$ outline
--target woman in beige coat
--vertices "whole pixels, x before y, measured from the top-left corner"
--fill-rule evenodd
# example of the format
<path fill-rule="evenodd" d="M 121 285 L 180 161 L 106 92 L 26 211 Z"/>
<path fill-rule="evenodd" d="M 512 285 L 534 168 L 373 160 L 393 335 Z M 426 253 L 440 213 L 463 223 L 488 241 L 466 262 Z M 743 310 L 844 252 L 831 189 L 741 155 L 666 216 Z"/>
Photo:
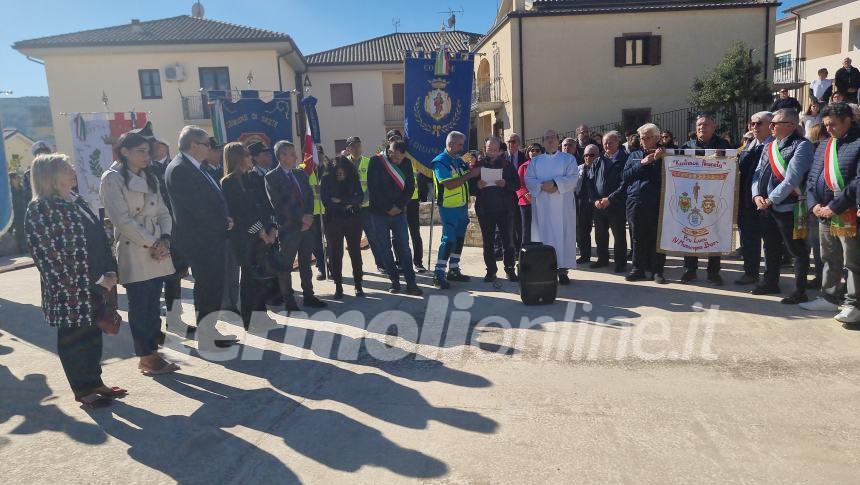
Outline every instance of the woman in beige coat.
<path fill-rule="evenodd" d="M 178 366 L 163 359 L 157 351 L 161 328 L 160 297 L 164 277 L 173 274 L 175 270 L 170 257 L 170 239 L 172 220 L 161 194 L 156 177 L 148 169 L 150 161 L 150 142 L 139 134 L 129 132 L 122 135 L 117 141 L 116 147 L 118 159 L 102 177 L 100 195 L 107 216 L 114 226 L 119 282 L 125 287 L 128 300 L 129 323 L 134 341 L 135 353 L 140 359 L 139 368 L 144 374 L 153 375 L 168 373 L 177 370 Z"/>

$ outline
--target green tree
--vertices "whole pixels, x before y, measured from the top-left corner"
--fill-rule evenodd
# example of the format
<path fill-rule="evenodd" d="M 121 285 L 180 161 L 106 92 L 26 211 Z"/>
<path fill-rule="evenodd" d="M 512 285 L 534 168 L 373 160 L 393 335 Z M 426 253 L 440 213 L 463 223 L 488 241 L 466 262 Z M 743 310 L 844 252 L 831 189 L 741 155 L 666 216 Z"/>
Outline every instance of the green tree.
<path fill-rule="evenodd" d="M 767 103 L 772 98 L 772 89 L 763 71 L 762 63 L 753 59 L 753 51 L 744 42 L 735 42 L 714 69 L 695 79 L 690 97 L 691 105 L 699 111 L 713 113 L 722 119 L 718 128 L 723 131 L 729 130 L 735 140 L 739 139 L 740 131 L 745 124 L 746 118 L 755 105 Z"/>
<path fill-rule="evenodd" d="M 11 172 L 13 171 L 17 173 L 21 173 L 21 165 L 22 163 L 20 155 L 16 154 L 12 154 L 9 161 L 8 166 L 9 171 Z"/>

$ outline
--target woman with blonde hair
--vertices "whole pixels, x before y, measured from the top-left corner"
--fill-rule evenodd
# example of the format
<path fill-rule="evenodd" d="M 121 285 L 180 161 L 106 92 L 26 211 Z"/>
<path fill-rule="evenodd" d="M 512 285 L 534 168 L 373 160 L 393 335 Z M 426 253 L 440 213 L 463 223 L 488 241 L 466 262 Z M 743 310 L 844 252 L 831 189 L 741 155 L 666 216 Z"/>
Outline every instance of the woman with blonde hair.
<path fill-rule="evenodd" d="M 125 287 L 128 300 L 128 319 L 134 343 L 135 354 L 139 357 L 139 370 L 146 375 L 158 375 L 173 372 L 180 368 L 175 364 L 167 361 L 157 352 L 161 331 L 160 299 L 164 278 L 176 272 L 170 256 L 172 219 L 162 196 L 156 176 L 149 171 L 151 146 L 149 140 L 137 133 L 129 132 L 120 136 L 116 143 L 117 161 L 103 174 L 100 189 L 100 197 L 107 216 L 114 228 L 116 252 L 119 265 L 119 282 Z"/>
<path fill-rule="evenodd" d="M 96 323 L 94 304 L 100 296 L 113 290 L 117 282 L 117 264 L 111 252 L 102 222 L 73 190 L 77 182 L 75 172 L 65 155 L 55 153 L 38 155 L 32 163 L 31 177 L 34 199 L 29 203 L 25 220 L 25 232 L 33 260 L 40 274 L 43 311 L 48 324 L 57 328 L 57 352 L 76 400 L 86 407 L 103 407 L 110 404 L 110 399 L 123 396 L 128 392 L 118 387 L 107 387 L 101 379 L 102 331 Z"/>
<path fill-rule="evenodd" d="M 247 174 L 253 167 L 251 153 L 240 143 L 234 142 L 226 145 L 224 149 L 224 166 L 226 174 L 220 182 L 229 213 L 234 222 L 234 226 L 229 232 L 229 249 L 238 263 L 241 271 L 239 296 L 241 317 L 246 330 L 248 329 L 254 312 L 267 310 L 265 302 L 266 298 L 265 286 L 260 262 L 276 239 L 273 209 L 268 201 L 265 189 L 258 181 L 261 177 L 252 177 Z"/>

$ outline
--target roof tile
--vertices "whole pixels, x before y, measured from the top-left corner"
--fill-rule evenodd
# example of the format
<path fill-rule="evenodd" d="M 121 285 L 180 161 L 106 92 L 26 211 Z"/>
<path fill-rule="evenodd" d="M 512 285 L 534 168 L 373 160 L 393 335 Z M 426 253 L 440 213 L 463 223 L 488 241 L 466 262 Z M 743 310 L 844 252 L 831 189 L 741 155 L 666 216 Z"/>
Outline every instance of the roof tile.
<path fill-rule="evenodd" d="M 385 64 L 403 62 L 405 50 L 415 50 L 420 41 L 425 50 L 433 50 L 439 45 L 442 34 L 438 32 L 416 32 L 412 33 L 394 33 L 345 46 L 309 55 L 306 58 L 309 66 L 343 65 L 362 64 Z M 446 39 L 454 50 L 469 50 L 469 44 L 476 44 L 482 34 L 454 31 L 446 33 Z"/>

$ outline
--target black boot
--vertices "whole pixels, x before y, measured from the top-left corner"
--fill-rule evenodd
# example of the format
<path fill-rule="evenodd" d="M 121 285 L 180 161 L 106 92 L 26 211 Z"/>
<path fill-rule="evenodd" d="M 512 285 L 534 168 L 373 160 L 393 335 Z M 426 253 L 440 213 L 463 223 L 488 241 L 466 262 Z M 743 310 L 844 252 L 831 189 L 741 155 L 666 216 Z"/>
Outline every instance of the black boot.
<path fill-rule="evenodd" d="M 343 288 L 342 283 L 338 282 L 337 281 L 335 292 L 333 296 L 334 299 L 338 299 L 338 300 L 343 298 Z"/>

